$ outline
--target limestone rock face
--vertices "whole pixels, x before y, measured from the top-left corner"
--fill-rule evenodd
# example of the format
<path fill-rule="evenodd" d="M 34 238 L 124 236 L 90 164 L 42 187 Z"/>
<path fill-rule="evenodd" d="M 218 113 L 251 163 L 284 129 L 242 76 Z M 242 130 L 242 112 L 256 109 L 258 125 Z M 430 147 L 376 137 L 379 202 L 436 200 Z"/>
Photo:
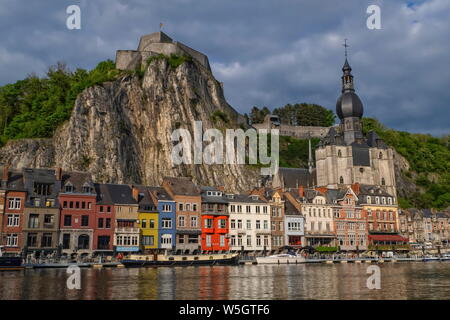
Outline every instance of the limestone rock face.
<path fill-rule="evenodd" d="M 172 146 L 171 135 L 176 128 L 187 128 L 193 134 L 194 121 L 198 120 L 202 121 L 203 129 L 233 127 L 237 128 L 242 117 L 225 100 L 221 84 L 215 79 L 209 70 L 196 61 L 187 61 L 175 68 L 169 65 L 166 59 L 159 59 L 151 62 L 146 68 L 143 77 L 132 75 L 125 76 L 115 81 L 86 89 L 77 98 L 70 120 L 57 129 L 52 139 L 33 139 L 9 141 L 0 151 L 0 162 L 17 168 L 26 167 L 61 167 L 66 170 L 81 170 L 90 172 L 97 182 L 128 183 L 156 185 L 161 184 L 163 176 L 190 176 L 197 184 L 224 186 L 231 191 L 242 191 L 253 187 L 259 179 L 259 171 L 243 165 L 173 165 L 171 159 Z M 227 116 L 225 121 L 212 116 L 218 109 Z"/>
<path fill-rule="evenodd" d="M 410 166 L 407 160 L 400 154 L 394 150 L 394 168 L 396 183 L 396 187 L 398 196 L 405 198 L 413 193 L 417 191 L 417 187 L 414 181 L 416 173 L 412 172 L 412 179 L 408 177 L 404 174 L 410 170 Z"/>

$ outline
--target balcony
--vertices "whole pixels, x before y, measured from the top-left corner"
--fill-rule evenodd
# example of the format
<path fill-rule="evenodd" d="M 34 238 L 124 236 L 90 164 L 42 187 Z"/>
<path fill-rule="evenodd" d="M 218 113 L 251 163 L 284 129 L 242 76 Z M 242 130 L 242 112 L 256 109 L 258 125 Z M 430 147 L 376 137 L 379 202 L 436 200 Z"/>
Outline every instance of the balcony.
<path fill-rule="evenodd" d="M 140 232 L 139 228 L 129 227 L 117 227 L 115 230 L 116 233 L 134 233 L 139 234 Z"/>

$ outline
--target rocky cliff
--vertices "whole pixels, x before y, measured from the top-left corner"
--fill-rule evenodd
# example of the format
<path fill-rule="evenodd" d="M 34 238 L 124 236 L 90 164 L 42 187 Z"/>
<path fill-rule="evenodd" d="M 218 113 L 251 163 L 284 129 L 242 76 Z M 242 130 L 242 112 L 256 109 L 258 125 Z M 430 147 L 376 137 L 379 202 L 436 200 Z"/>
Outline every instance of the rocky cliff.
<path fill-rule="evenodd" d="M 58 128 L 52 139 L 33 139 L 9 141 L 0 151 L 0 162 L 9 164 L 13 167 L 61 167 L 66 170 L 83 170 L 91 172 L 94 178 L 99 182 L 132 183 L 152 185 L 160 184 L 164 176 L 191 176 L 196 183 L 212 185 L 225 185 L 232 191 L 242 191 L 254 186 L 258 179 L 259 171 L 243 165 L 181 165 L 173 166 L 170 158 L 172 149 L 171 134 L 176 128 L 185 128 L 190 130 L 192 135 L 194 121 L 198 120 L 202 121 L 204 129 L 211 128 L 237 127 L 241 116 L 226 102 L 221 84 L 214 78 L 210 71 L 194 59 L 186 61 L 177 67 L 170 65 L 167 59 L 155 59 L 145 66 L 143 73 L 129 73 L 112 82 L 109 82 L 86 89 L 77 98 L 70 120 Z M 219 111 L 221 117 L 213 117 Z"/>

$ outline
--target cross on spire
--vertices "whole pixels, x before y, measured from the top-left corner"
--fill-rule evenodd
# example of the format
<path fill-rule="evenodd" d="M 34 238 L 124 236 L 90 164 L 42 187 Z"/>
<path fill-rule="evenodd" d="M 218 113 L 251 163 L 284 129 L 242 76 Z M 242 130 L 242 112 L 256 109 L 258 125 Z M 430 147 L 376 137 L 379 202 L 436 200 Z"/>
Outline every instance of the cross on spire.
<path fill-rule="evenodd" d="M 345 56 L 347 59 L 347 48 L 350 46 L 347 44 L 347 40 L 349 39 L 344 39 L 344 44 L 343 45 L 345 49 Z"/>

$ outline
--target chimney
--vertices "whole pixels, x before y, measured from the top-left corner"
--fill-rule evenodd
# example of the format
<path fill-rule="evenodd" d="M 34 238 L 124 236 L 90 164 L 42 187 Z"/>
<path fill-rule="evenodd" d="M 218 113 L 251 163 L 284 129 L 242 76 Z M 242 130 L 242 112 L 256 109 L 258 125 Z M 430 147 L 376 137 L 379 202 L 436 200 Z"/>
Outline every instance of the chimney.
<path fill-rule="evenodd" d="M 9 177 L 9 166 L 7 165 L 6 164 L 3 168 L 2 180 L 1 183 L 2 187 L 6 187 L 7 185 L 7 184 Z"/>
<path fill-rule="evenodd" d="M 132 190 L 132 196 L 135 200 L 136 201 L 138 202 L 139 200 L 139 191 L 135 186 L 131 186 Z"/>
<path fill-rule="evenodd" d="M 55 172 L 56 178 L 57 181 L 61 181 L 62 177 L 62 168 L 58 167 L 60 168 L 56 168 Z"/>
<path fill-rule="evenodd" d="M 301 185 L 298 189 L 299 195 L 300 197 L 304 197 L 304 187 Z"/>
<path fill-rule="evenodd" d="M 353 183 L 351 187 L 352 189 L 355 193 L 357 196 L 360 192 L 360 184 L 358 183 Z"/>

